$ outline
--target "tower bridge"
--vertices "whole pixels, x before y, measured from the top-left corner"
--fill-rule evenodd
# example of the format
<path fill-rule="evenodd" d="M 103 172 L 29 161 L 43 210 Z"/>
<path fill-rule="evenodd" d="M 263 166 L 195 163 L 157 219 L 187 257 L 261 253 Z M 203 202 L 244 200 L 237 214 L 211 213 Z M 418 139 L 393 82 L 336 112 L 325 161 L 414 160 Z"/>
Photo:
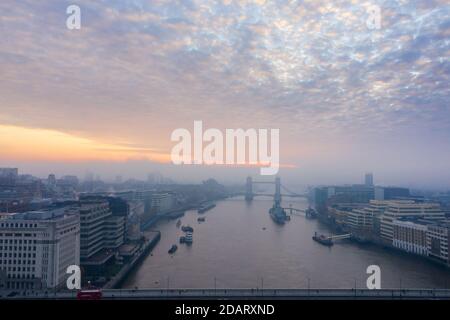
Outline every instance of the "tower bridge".
<path fill-rule="evenodd" d="M 271 184 L 275 185 L 275 191 L 273 195 L 275 201 L 280 203 L 282 197 L 298 197 L 307 198 L 309 195 L 295 193 L 291 191 L 283 185 L 281 183 L 281 179 L 277 176 L 274 181 L 254 181 L 251 177 L 247 177 L 246 184 L 245 200 L 250 201 L 256 196 L 272 196 L 272 194 L 262 193 L 255 193 L 253 190 L 253 184 Z M 281 193 L 282 188 L 285 193 Z"/>

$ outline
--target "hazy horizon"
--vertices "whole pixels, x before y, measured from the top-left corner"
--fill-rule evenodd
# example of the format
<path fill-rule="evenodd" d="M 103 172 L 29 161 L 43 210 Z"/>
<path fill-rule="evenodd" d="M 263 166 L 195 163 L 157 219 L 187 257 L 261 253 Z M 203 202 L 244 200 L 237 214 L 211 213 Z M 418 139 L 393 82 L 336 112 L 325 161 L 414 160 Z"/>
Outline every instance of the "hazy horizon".
<path fill-rule="evenodd" d="M 85 181 L 90 175 L 94 180 L 98 178 L 106 183 L 115 183 L 118 176 L 122 182 L 132 179 L 147 181 L 149 175 L 160 175 L 180 184 L 197 184 L 207 179 L 212 178 L 225 185 L 245 184 L 245 179 L 249 176 L 258 181 L 273 181 L 275 176 L 260 176 L 259 169 L 237 168 L 217 168 L 217 166 L 189 166 L 188 171 L 182 166 L 175 166 L 171 164 L 152 164 L 147 162 L 131 161 L 122 163 L 107 164 L 99 162 L 95 163 L 74 164 L 70 167 L 67 163 L 39 164 L 33 163 L 20 165 L 9 163 L 0 167 L 17 167 L 20 174 L 29 174 L 45 180 L 49 174 L 55 174 L 57 179 L 67 175 L 76 175 L 80 181 Z M 418 183 L 415 178 L 404 182 L 390 175 L 385 175 L 370 171 L 362 172 L 354 172 L 344 177 L 332 171 L 325 173 L 318 180 L 317 175 L 306 174 L 294 176 L 290 175 L 284 170 L 280 170 L 280 176 L 284 185 L 289 188 L 303 191 L 307 186 L 364 184 L 364 175 L 369 172 L 374 174 L 374 184 L 378 186 L 396 186 L 433 191 L 446 191 L 450 189 L 444 178 L 441 183 L 425 184 Z"/>

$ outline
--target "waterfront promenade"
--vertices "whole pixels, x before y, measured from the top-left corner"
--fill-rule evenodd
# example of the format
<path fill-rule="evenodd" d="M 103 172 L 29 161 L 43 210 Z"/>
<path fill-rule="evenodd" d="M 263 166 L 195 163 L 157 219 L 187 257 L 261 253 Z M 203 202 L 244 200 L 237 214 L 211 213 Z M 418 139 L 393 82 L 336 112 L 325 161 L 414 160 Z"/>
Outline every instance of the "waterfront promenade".
<path fill-rule="evenodd" d="M 122 267 L 122 269 L 106 283 L 103 287 L 105 289 L 112 289 L 118 287 L 124 280 L 127 276 L 142 260 L 146 258 L 149 253 L 156 245 L 159 241 L 161 237 L 161 233 L 158 231 L 148 231 L 144 233 L 146 240 L 142 247 L 133 259 Z"/>

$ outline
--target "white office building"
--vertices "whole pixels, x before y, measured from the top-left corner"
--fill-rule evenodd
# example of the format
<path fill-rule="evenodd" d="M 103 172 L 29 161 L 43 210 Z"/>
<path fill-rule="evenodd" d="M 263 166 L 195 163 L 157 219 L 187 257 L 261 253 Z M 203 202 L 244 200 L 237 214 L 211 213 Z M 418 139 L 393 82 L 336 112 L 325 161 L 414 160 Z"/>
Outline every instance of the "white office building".
<path fill-rule="evenodd" d="M 385 244 L 393 245 L 393 222 L 398 219 L 404 217 L 410 217 L 425 218 L 431 221 L 438 221 L 445 218 L 444 212 L 441 209 L 439 204 L 433 203 L 416 203 L 413 201 L 405 200 L 403 201 L 397 200 L 390 201 L 388 206 L 381 217 L 381 223 L 380 228 L 381 238 Z"/>
<path fill-rule="evenodd" d="M 151 200 L 151 208 L 152 212 L 156 212 L 158 213 L 168 211 L 173 209 L 176 204 L 176 196 L 174 193 L 168 192 L 167 193 L 163 193 L 153 194 Z"/>
<path fill-rule="evenodd" d="M 113 215 L 112 214 L 107 201 L 85 201 L 81 203 L 80 210 L 81 234 L 81 259 L 83 260 L 88 259 L 106 247 L 106 220 Z"/>
<path fill-rule="evenodd" d="M 121 246 L 124 242 L 125 234 L 125 216 L 116 216 L 112 214 L 108 201 L 104 200 L 97 200 L 82 200 L 80 203 L 80 219 L 81 225 L 80 238 L 81 248 L 80 252 L 81 258 L 81 264 L 85 266 L 89 265 L 96 266 L 102 265 L 114 256 L 114 250 Z"/>
<path fill-rule="evenodd" d="M 67 278 L 66 270 L 69 265 L 80 265 L 80 224 L 79 215 L 76 209 L 66 207 L 42 211 L 35 211 L 23 213 L 17 213 L 0 220 L 0 289 L 30 289 L 57 288 L 64 285 Z"/>
<path fill-rule="evenodd" d="M 427 225 L 428 223 L 416 221 L 409 221 L 406 219 L 393 220 L 393 241 L 392 245 L 397 248 L 407 252 L 425 256 L 428 254 L 427 243 Z"/>
<path fill-rule="evenodd" d="M 427 241 L 428 256 L 450 265 L 450 259 L 448 250 L 450 242 L 450 220 L 447 220 L 437 223 L 428 226 Z"/>

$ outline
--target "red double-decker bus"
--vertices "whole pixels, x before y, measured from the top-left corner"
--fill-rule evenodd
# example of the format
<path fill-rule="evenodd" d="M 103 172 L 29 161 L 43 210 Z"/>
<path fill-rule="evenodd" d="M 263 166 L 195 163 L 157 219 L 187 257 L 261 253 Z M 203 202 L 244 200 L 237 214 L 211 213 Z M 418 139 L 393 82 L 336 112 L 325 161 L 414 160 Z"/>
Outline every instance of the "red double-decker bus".
<path fill-rule="evenodd" d="M 77 299 L 80 300 L 100 300 L 102 297 L 102 291 L 99 289 L 86 289 L 84 290 L 79 290 L 77 293 Z"/>

